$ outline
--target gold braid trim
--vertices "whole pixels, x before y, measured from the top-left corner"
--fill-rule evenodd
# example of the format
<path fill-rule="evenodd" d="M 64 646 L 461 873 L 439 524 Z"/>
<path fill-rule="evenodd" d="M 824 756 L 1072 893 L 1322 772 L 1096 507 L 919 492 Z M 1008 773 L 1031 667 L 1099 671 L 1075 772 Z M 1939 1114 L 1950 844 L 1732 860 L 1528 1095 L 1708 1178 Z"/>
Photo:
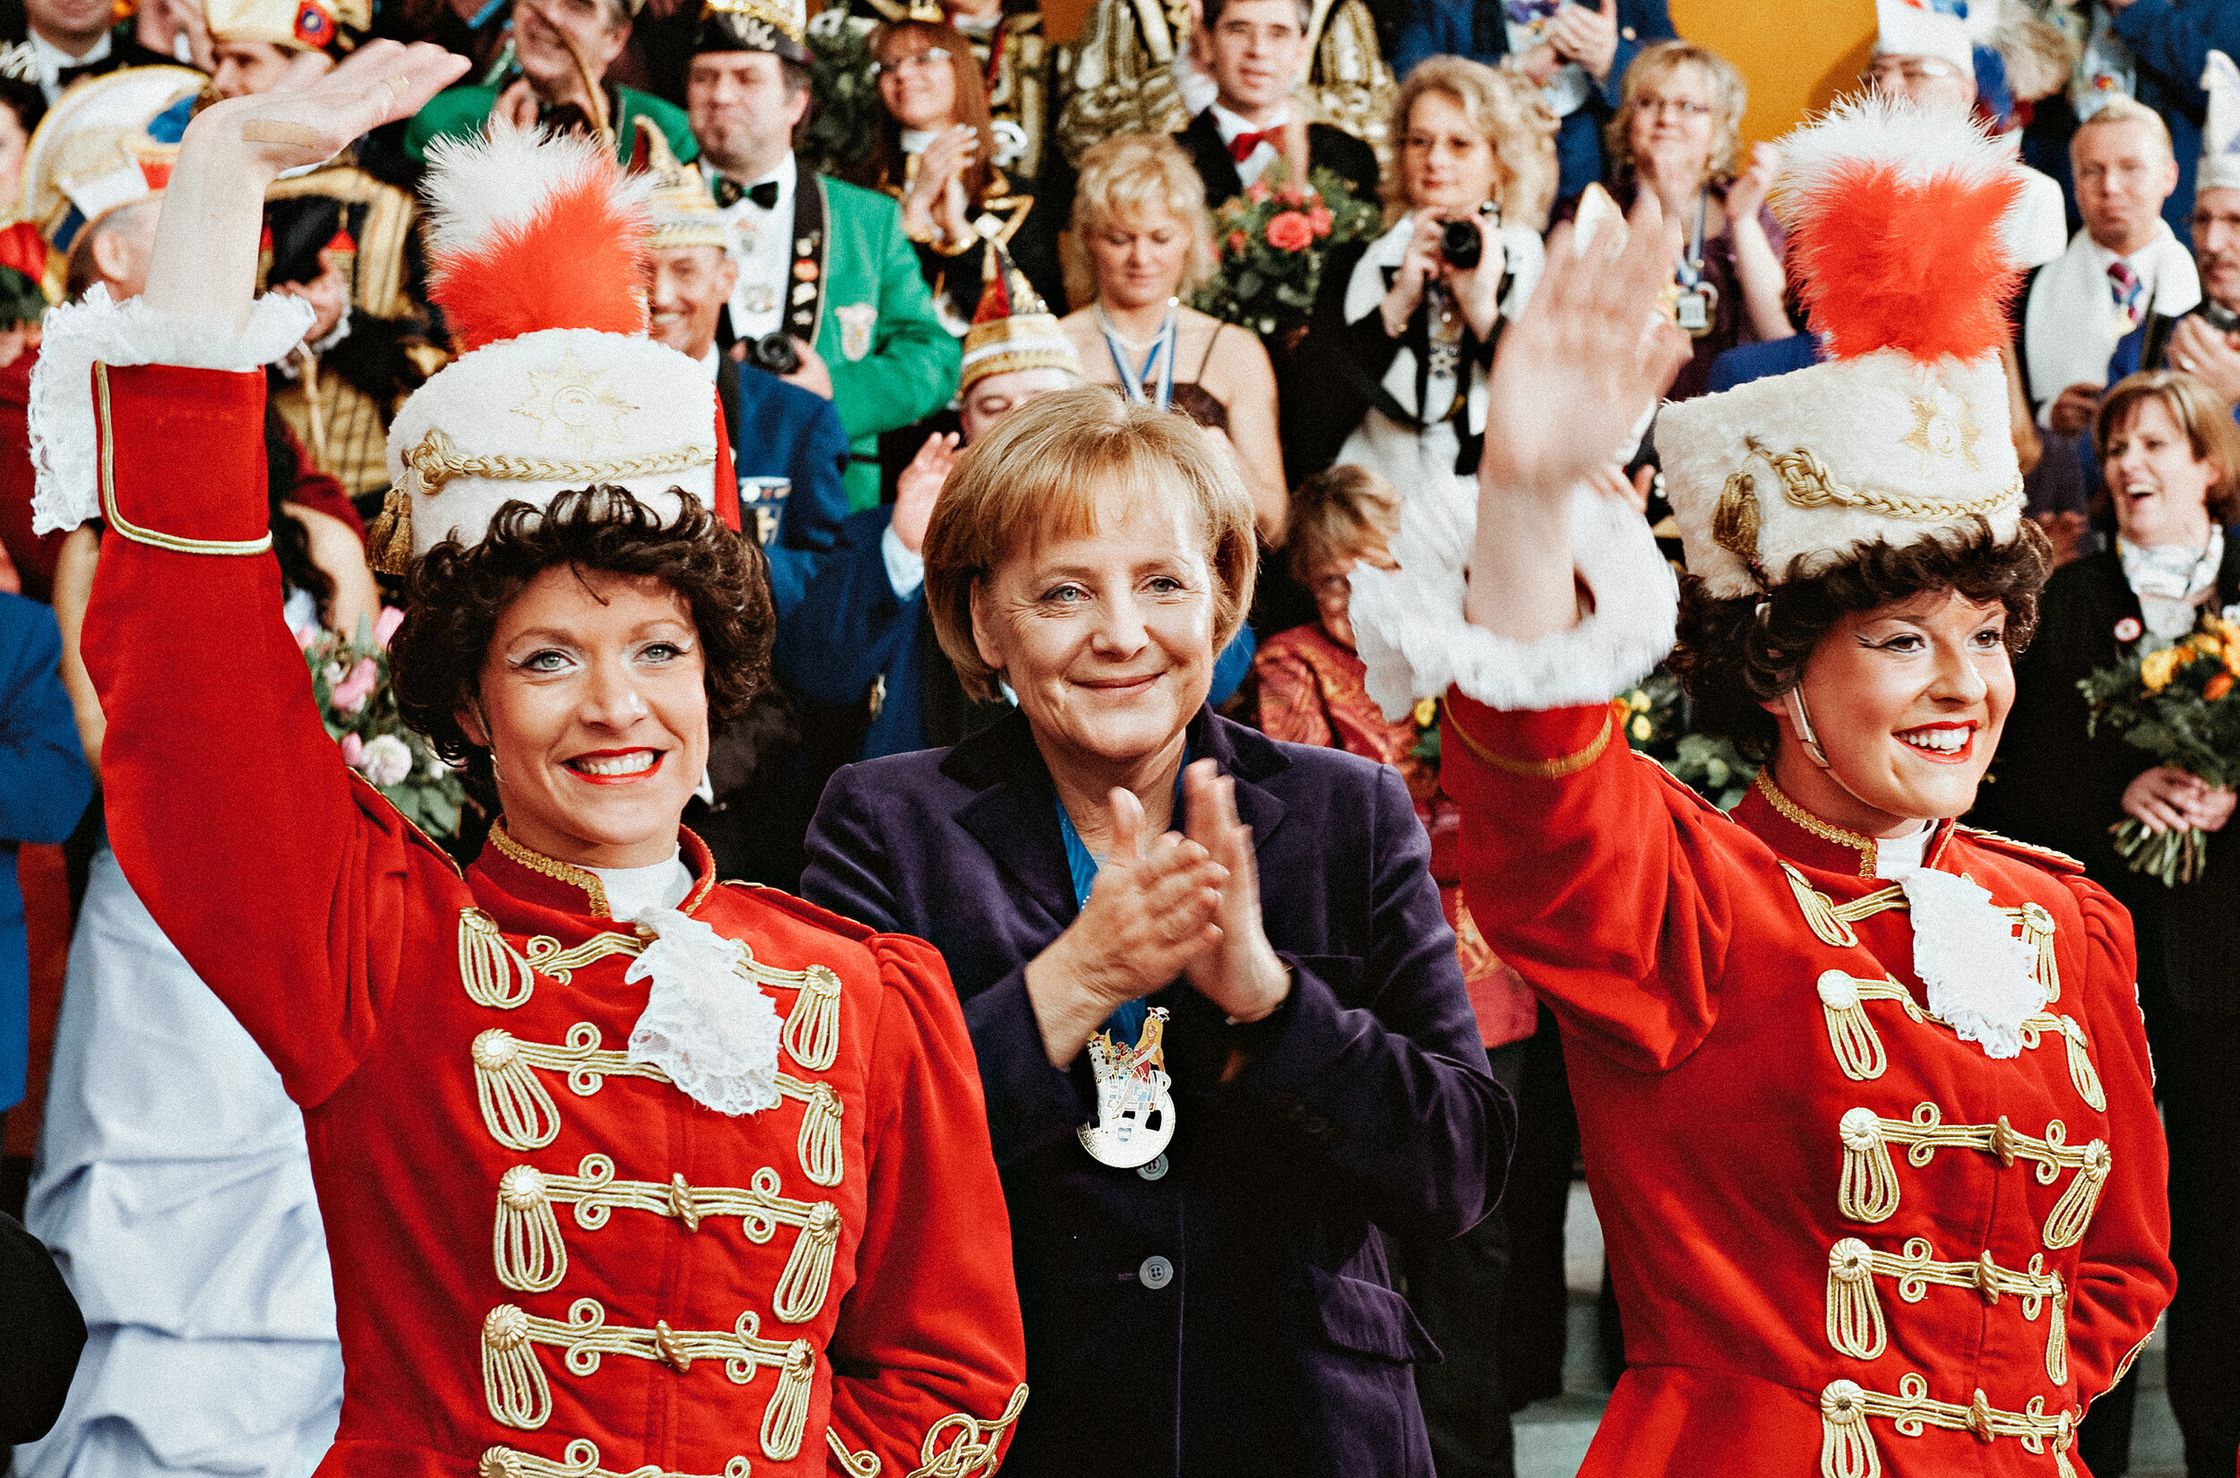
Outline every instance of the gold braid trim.
<path fill-rule="evenodd" d="M 1522 760 L 1500 755 L 1467 731 L 1451 707 L 1442 700 L 1448 726 L 1476 758 L 1499 771 L 1528 778 L 1555 779 L 1578 773 L 1594 763 L 1607 748 L 1615 732 L 1615 714 L 1606 712 L 1603 728 L 1587 745 L 1570 754 L 1549 759 Z"/>
<path fill-rule="evenodd" d="M 1874 875 L 1878 844 L 1873 838 L 1837 827 L 1820 819 L 1796 803 L 1773 781 L 1770 764 L 1758 772 L 1753 784 L 1778 814 L 1795 826 L 1816 838 L 1852 849 L 1860 854 L 1859 877 L 1870 880 Z"/>
<path fill-rule="evenodd" d="M 878 1478 L 882 1465 L 877 1455 L 869 1450 L 858 1452 L 851 1451 L 837 1432 L 828 1426 L 826 1435 L 828 1450 L 847 1478 Z"/>
<path fill-rule="evenodd" d="M 173 552 L 225 556 L 260 556 L 273 547 L 270 532 L 250 540 L 214 540 L 173 535 L 142 527 L 125 518 L 116 502 L 114 471 L 114 439 L 107 363 L 97 361 L 93 367 L 99 434 L 99 491 L 104 517 L 112 530 L 128 541 Z"/>
<path fill-rule="evenodd" d="M 1880 1078 L 1887 1069 L 1887 1059 L 1882 1043 L 1863 1005 L 1868 999 L 1895 1001 L 1918 1023 L 1927 1017 L 1904 986 L 1893 980 L 1864 979 L 1833 969 L 1823 972 L 1816 985 L 1831 1045 L 1842 1070 L 1851 1081 L 1869 1081 Z"/>
<path fill-rule="evenodd" d="M 533 995 L 534 979 L 529 963 L 511 949 L 494 918 L 477 906 L 461 910 L 458 933 L 458 962 L 464 989 L 472 1003 L 493 1009 L 510 1010 L 524 1005 Z"/>
<path fill-rule="evenodd" d="M 991 1421 L 982 1421 L 962 1411 L 944 1416 L 928 1430 L 921 1447 L 921 1466 L 911 1470 L 905 1478 L 981 1478 L 996 1471 L 1001 1436 L 1019 1417 L 1027 1400 L 1028 1388 L 1023 1383 L 1016 1388 L 1001 1414 Z"/>
<path fill-rule="evenodd" d="M 478 1478 L 751 1478 L 751 1465 L 746 1457 L 734 1455 L 726 1464 L 721 1475 L 691 1475 L 674 1472 L 649 1464 L 627 1471 L 603 1468 L 598 1447 L 587 1439 L 576 1439 L 567 1445 L 564 1458 L 558 1461 L 498 1444 L 485 1449 L 478 1462 Z"/>
<path fill-rule="evenodd" d="M 466 476 L 488 480 L 558 483 L 589 486 L 684 470 L 714 463 L 714 447 L 682 447 L 606 461 L 560 459 L 499 454 L 463 455 L 443 431 L 432 429 L 401 456 L 405 466 L 417 476 L 422 495 L 434 496 L 452 479 Z"/>
<path fill-rule="evenodd" d="M 488 842 L 504 856 L 524 868 L 580 889 L 588 895 L 589 911 L 595 915 L 612 917 L 602 880 L 588 870 L 532 850 L 511 837 L 501 816 L 489 829 Z"/>
<path fill-rule="evenodd" d="M 2108 1146 L 2098 1138 L 2079 1145 L 2068 1145 L 2061 1120 L 2049 1121 L 2043 1138 L 2016 1131 L 2004 1116 L 1991 1124 L 1944 1124 L 1935 1103 L 1922 1102 L 1908 1121 L 1883 1118 L 1860 1106 L 1845 1112 L 1838 1126 L 1844 1154 L 1837 1201 L 1843 1216 L 1858 1223 L 1879 1224 L 1895 1213 L 1901 1196 L 1889 1145 L 1907 1144 L 1909 1164 L 1926 1167 L 1941 1148 L 1969 1149 L 1994 1155 L 2004 1167 L 2028 1159 L 2040 1185 L 2051 1185 L 2065 1168 L 2079 1172 L 2048 1214 L 2043 1230 L 2046 1247 L 2057 1250 L 2077 1244 L 2089 1224 L 2113 1161 Z"/>
<path fill-rule="evenodd" d="M 1838 481 L 1814 452 L 1801 447 L 1779 454 L 1753 436 L 1745 439 L 1749 450 L 1766 461 L 1780 478 L 1785 499 L 1794 506 L 1807 509 L 1835 506 L 1868 511 L 1910 521 L 1937 523 L 1993 514 L 2020 504 L 2025 496 L 2020 476 L 2000 491 L 1957 502 L 1909 496 L 1854 488 Z"/>
<path fill-rule="evenodd" d="M 1873 1280 L 1879 1276 L 1893 1281 L 1899 1297 L 1907 1303 L 1921 1303 L 1932 1285 L 1974 1290 L 1988 1307 L 2007 1295 L 2017 1298 L 2020 1315 L 2028 1323 L 2050 1309 L 2044 1360 L 2049 1379 L 2056 1385 L 2067 1384 L 2066 1318 L 2067 1288 L 2059 1272 L 2047 1273 L 2044 1253 L 2033 1254 L 2027 1271 L 1999 1267 L 1988 1252 L 1969 1262 L 1937 1261 L 1928 1238 L 1914 1237 L 1897 1254 L 1874 1250 L 1858 1238 L 1842 1238 L 1830 1248 L 1827 1287 L 1826 1330 L 1830 1345 L 1840 1353 L 1865 1361 L 1881 1357 L 1887 1346 L 1887 1327 Z"/>
<path fill-rule="evenodd" d="M 740 1217 L 745 1238 L 758 1245 L 769 1243 L 782 1225 L 801 1231 L 773 1293 L 772 1312 L 785 1323 L 805 1324 L 819 1312 L 829 1291 L 835 1251 L 842 1225 L 839 1209 L 829 1202 L 806 1202 L 782 1196 L 779 1172 L 766 1166 L 754 1172 L 752 1188 L 693 1187 L 679 1174 L 664 1182 L 618 1179 L 613 1159 L 597 1153 L 584 1156 L 575 1175 L 549 1175 L 527 1164 L 510 1167 L 499 1180 L 493 1235 L 493 1255 L 501 1284 L 516 1291 L 543 1292 L 556 1288 L 566 1274 L 567 1255 L 554 1206 L 570 1203 L 577 1226 L 592 1232 L 605 1226 L 617 1208 L 674 1217 L 689 1231 L 698 1231 L 704 1217 Z"/>
<path fill-rule="evenodd" d="M 2077 1478 L 2066 1454 L 2074 1441 L 2075 1414 L 2066 1410 L 2048 1415 L 2044 1397 L 2033 1397 L 2021 1413 L 1992 1407 L 1980 1387 L 1966 1406 L 1929 1398 L 1927 1379 L 1917 1372 L 1902 1376 L 1898 1395 L 1869 1391 L 1850 1380 L 1838 1380 L 1825 1387 L 1820 1398 L 1824 1437 L 1819 1468 L 1820 1478 L 1879 1478 L 1883 1468 L 1868 1420 L 1889 1420 L 1901 1436 L 1918 1437 L 1930 1428 L 1970 1433 L 1987 1445 L 2002 1437 L 2017 1438 L 2024 1450 L 2037 1455 L 2052 1451 L 2060 1478 Z"/>
<path fill-rule="evenodd" d="M 518 1151 L 544 1148 L 558 1135 L 558 1115 L 553 1099 L 532 1069 L 564 1073 L 569 1090 L 580 1098 L 596 1094 L 607 1077 L 626 1077 L 670 1084 L 667 1074 L 652 1064 L 631 1061 L 624 1052 L 601 1049 L 602 1033 L 594 1023 L 578 1022 L 569 1029 L 565 1045 L 528 1042 L 500 1028 L 485 1029 L 471 1043 L 478 1099 L 487 1129 L 500 1145 Z M 822 1081 L 806 1081 L 781 1071 L 775 1075 L 779 1094 L 807 1106 L 797 1138 L 797 1152 L 807 1178 L 819 1186 L 838 1186 L 845 1174 L 839 1128 L 844 1106 L 836 1090 Z"/>
<path fill-rule="evenodd" d="M 748 1385 L 761 1367 L 778 1371 L 777 1388 L 766 1407 L 759 1439 L 764 1456 L 783 1463 L 798 1455 L 816 1366 L 816 1348 L 806 1339 L 772 1340 L 759 1337 L 759 1314 L 743 1310 L 730 1330 L 677 1330 L 658 1319 L 651 1328 L 607 1324 L 605 1307 L 595 1298 L 576 1299 L 565 1322 L 532 1315 L 513 1304 L 499 1304 L 486 1315 L 480 1344 L 487 1408 L 502 1425 L 531 1430 L 541 1427 L 552 1411 L 549 1382 L 535 1348 L 540 1345 L 561 1349 L 568 1372 L 581 1378 L 594 1375 L 607 1355 L 663 1362 L 682 1375 L 698 1360 L 722 1360 L 725 1374 L 733 1384 Z"/>

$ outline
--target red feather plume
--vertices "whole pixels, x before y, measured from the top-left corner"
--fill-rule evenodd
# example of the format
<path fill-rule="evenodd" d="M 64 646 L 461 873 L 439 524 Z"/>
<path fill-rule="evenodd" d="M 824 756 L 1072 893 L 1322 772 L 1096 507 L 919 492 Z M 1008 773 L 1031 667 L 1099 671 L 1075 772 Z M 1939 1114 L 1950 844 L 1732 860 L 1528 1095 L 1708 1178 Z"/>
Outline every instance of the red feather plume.
<path fill-rule="evenodd" d="M 436 255 L 430 267 L 430 297 L 443 308 L 447 324 L 463 352 L 536 331 L 558 328 L 594 329 L 628 336 L 644 332 L 648 320 L 641 287 L 648 258 L 644 209 L 616 201 L 612 167 L 560 185 L 523 222 L 497 226 L 475 250 Z"/>

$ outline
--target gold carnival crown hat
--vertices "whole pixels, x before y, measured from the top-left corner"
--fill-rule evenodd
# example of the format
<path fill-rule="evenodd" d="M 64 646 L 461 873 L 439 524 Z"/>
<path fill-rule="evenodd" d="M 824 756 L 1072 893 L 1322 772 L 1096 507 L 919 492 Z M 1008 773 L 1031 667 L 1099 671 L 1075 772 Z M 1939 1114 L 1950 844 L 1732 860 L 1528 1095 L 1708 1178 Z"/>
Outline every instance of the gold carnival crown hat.
<path fill-rule="evenodd" d="M 805 0 L 708 0 L 703 9 L 693 52 L 768 51 L 793 62 L 806 65 L 810 59 L 805 42 L 807 22 Z"/>
<path fill-rule="evenodd" d="M 203 0 L 204 17 L 211 40 L 218 44 L 267 43 L 288 50 L 330 51 L 340 55 L 354 48 L 372 27 L 372 0 Z"/>
<path fill-rule="evenodd" d="M 1827 362 L 1664 408 L 1655 437 L 1689 569 L 1718 598 L 1742 597 L 1828 570 L 1874 540 L 1904 545 L 1985 523 L 2002 542 L 2016 535 L 2024 501 L 2000 350 L 2011 337 L 2006 311 L 2020 276 L 2000 229 L 2024 188 L 2012 151 L 1972 121 L 1871 95 L 1846 102 L 1782 140 L 1785 169 L 1775 197 L 1812 329 L 1826 345 Z"/>
<path fill-rule="evenodd" d="M 996 375 L 1037 368 L 1059 369 L 1081 379 L 1083 372 L 1076 351 L 1051 313 L 1000 247 L 991 245 L 992 269 L 964 341 L 959 391 L 961 397 L 978 381 Z"/>
<path fill-rule="evenodd" d="M 515 499 L 542 506 L 564 491 L 600 484 L 623 488 L 667 518 L 690 496 L 713 509 L 727 458 L 713 384 L 701 365 L 648 337 L 641 283 L 650 232 L 648 177 L 624 175 L 608 143 L 573 133 L 555 136 L 495 123 L 487 136 L 433 145 L 427 182 L 430 296 L 440 305 L 462 353 L 412 395 L 393 419 L 386 464 L 393 485 L 373 540 L 377 566 L 394 573 L 447 537 L 477 542 L 500 506 Z"/>
<path fill-rule="evenodd" d="M 632 170 L 644 174 L 649 184 L 648 206 L 650 219 L 649 247 L 659 250 L 705 246 L 726 249 L 730 241 L 724 218 L 698 165 L 679 161 L 655 120 L 642 114 L 636 120 Z"/>

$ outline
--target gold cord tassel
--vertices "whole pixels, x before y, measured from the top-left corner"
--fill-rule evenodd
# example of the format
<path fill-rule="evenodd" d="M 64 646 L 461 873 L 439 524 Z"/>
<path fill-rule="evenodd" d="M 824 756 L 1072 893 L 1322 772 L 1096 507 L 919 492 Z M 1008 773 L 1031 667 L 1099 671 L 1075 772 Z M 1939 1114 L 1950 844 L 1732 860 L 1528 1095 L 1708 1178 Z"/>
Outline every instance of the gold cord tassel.
<path fill-rule="evenodd" d="M 2073 1018 L 2062 1015 L 2059 1019 L 2066 1044 L 2068 1066 L 2073 1085 L 2087 1104 L 2096 1111 L 2106 1111 L 2106 1101 L 2103 1088 L 2095 1067 L 2090 1058 L 2084 1028 Z"/>
<path fill-rule="evenodd" d="M 785 1048 L 798 1064 L 807 1070 L 822 1072 L 830 1068 L 836 1059 L 839 1039 L 839 1002 L 843 987 L 837 975 L 826 966 L 809 966 L 787 1021 L 784 1036 Z"/>
<path fill-rule="evenodd" d="M 1823 1006 L 1829 1038 L 1837 1060 L 1846 1077 L 1854 1081 L 1869 1081 L 1881 1077 L 1888 1067 L 1884 1049 L 1862 1003 L 1856 981 L 1844 972 L 1832 970 L 1822 973 L 1816 988 Z"/>
<path fill-rule="evenodd" d="M 392 576 L 405 574 L 411 560 L 413 539 L 411 497 L 402 487 L 392 486 L 385 493 L 382 508 L 369 534 L 370 555 L 373 568 L 380 573 Z"/>
<path fill-rule="evenodd" d="M 1787 863 L 1781 863 L 1782 870 L 1787 878 L 1804 917 L 1816 936 L 1824 943 L 1836 948 L 1853 948 L 1858 942 L 1855 932 L 1838 914 L 1829 898 L 1812 887 L 1798 870 Z"/>
<path fill-rule="evenodd" d="M 807 1106 L 798 1136 L 797 1149 L 805 1174 L 815 1184 L 830 1187 L 839 1185 L 844 1171 L 840 1134 L 842 1104 L 836 1091 L 824 1083 L 811 1084 Z"/>
<path fill-rule="evenodd" d="M 1830 1249 L 1825 1328 L 1832 1347 L 1841 1353 L 1864 1361 L 1880 1357 L 1887 1345 L 1886 1325 L 1874 1284 L 1870 1249 L 1862 1240 L 1844 1237 Z"/>
<path fill-rule="evenodd" d="M 500 1282 L 509 1289 L 527 1292 L 547 1292 L 558 1285 L 566 1272 L 567 1254 L 542 1174 L 529 1165 L 518 1165 L 508 1170 L 500 1179 L 493 1233 L 493 1255 Z"/>
<path fill-rule="evenodd" d="M 2022 942 L 2034 950 L 2033 976 L 2046 991 L 2048 1003 L 2058 1002 L 2060 995 L 2059 969 L 2054 946 L 2055 922 L 2049 911 L 2039 904 L 2030 901 L 2014 911 L 2018 919 Z"/>
<path fill-rule="evenodd" d="M 547 1091 L 521 1057 L 518 1041 L 505 1030 L 493 1028 L 478 1034 L 470 1047 L 475 1071 L 477 1098 L 486 1125 L 495 1140 L 508 1149 L 520 1151 L 542 1148 L 552 1143 L 559 1130 L 557 1110 Z"/>
<path fill-rule="evenodd" d="M 1828 1384 L 1819 1400 L 1823 1418 L 1823 1443 L 1820 1466 L 1820 1478 L 1880 1478 L 1882 1470 L 1878 1451 L 1867 1423 L 1863 1390 L 1855 1383 L 1844 1379 Z"/>
<path fill-rule="evenodd" d="M 1884 1222 L 1899 1207 L 1900 1189 L 1878 1117 L 1871 1110 L 1861 1107 L 1846 1111 L 1840 1123 L 1844 1157 L 1838 1197 L 1840 1210 L 1847 1219 L 1868 1224 Z"/>
<path fill-rule="evenodd" d="M 2085 1161 L 2049 1214 L 2043 1231 L 2046 1248 L 2056 1250 L 2076 1245 L 2082 1238 L 2096 1210 L 2097 1201 L 2110 1169 L 2110 1154 L 2104 1142 L 2094 1140 L 2085 1147 Z"/>
<path fill-rule="evenodd" d="M 828 1294 L 841 1221 L 837 1208 L 827 1201 L 814 1206 L 773 1292 L 773 1313 L 787 1323 L 802 1324 L 815 1316 Z"/>
<path fill-rule="evenodd" d="M 505 1304 L 493 1308 L 485 1320 L 482 1338 L 482 1370 L 487 1405 L 494 1419 L 506 1426 L 527 1430 L 542 1428 L 551 1415 L 550 1389 L 530 1341 L 527 1317 L 517 1305 Z"/>
<path fill-rule="evenodd" d="M 2057 1387 L 2068 1383 L 2066 1315 L 2067 1293 L 2065 1284 L 2056 1273 L 2050 1300 L 2045 1366 L 2050 1381 Z"/>
<path fill-rule="evenodd" d="M 814 1347 L 805 1339 L 794 1340 L 778 1373 L 776 1392 L 766 1407 L 760 1431 L 760 1442 L 763 1453 L 773 1461 L 786 1462 L 798 1455 L 803 1439 L 816 1365 Z"/>
<path fill-rule="evenodd" d="M 531 968 L 507 943 L 494 919 L 482 909 L 470 907 L 461 911 L 458 940 L 459 967 L 467 995 L 475 1004 L 495 1009 L 515 1009 L 529 1001 L 535 984 Z"/>

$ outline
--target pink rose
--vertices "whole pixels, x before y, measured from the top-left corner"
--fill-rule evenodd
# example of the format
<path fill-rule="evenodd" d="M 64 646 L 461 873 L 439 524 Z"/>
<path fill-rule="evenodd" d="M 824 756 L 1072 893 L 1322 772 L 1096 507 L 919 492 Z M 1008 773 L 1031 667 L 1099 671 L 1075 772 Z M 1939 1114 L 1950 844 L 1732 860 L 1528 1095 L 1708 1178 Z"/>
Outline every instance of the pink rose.
<path fill-rule="evenodd" d="M 1256 181 L 1245 189 L 1246 198 L 1255 204 L 1265 203 L 1270 197 L 1270 189 L 1264 182 Z"/>
<path fill-rule="evenodd" d="M 291 633 L 300 650 L 307 652 L 317 643 L 323 634 L 323 629 L 313 620 L 291 628 Z"/>
<path fill-rule="evenodd" d="M 336 709 L 344 713 L 355 713 L 362 709 L 374 691 L 378 681 L 378 666 L 371 658 L 361 658 L 341 682 L 332 688 L 329 698 Z"/>
<path fill-rule="evenodd" d="M 1325 207 L 1318 203 L 1308 212 L 1308 220 L 1315 236 L 1319 238 L 1327 236 L 1332 229 L 1333 219 L 1331 212 Z"/>
<path fill-rule="evenodd" d="M 1296 211 L 1283 211 L 1271 218 L 1266 228 L 1266 237 L 1270 247 L 1291 253 L 1302 250 L 1312 244 L 1314 233 L 1307 217 Z"/>
<path fill-rule="evenodd" d="M 1246 249 L 1249 243 L 1246 233 L 1240 230 L 1232 230 L 1226 238 L 1226 251 L 1231 255 L 1241 255 Z"/>
<path fill-rule="evenodd" d="M 1296 186 L 1287 186 L 1277 192 L 1277 199 L 1280 204 L 1292 207 L 1304 206 L 1308 199 L 1308 193 Z"/>
<path fill-rule="evenodd" d="M 386 648 L 404 619 L 404 614 L 400 608 L 384 605 L 373 625 L 372 634 L 375 645 Z"/>
<path fill-rule="evenodd" d="M 345 733 L 337 743 L 342 757 L 347 765 L 354 769 L 362 767 L 364 755 L 364 744 L 356 733 Z"/>

